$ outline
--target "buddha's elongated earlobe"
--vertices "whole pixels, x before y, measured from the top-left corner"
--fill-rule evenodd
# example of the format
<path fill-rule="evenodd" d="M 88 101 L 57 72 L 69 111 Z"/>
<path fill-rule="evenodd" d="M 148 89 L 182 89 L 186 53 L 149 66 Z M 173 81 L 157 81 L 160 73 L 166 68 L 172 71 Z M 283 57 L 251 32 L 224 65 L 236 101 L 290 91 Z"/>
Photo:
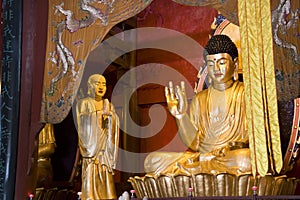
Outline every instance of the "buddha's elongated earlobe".
<path fill-rule="evenodd" d="M 237 81 L 239 77 L 238 76 L 238 58 L 235 58 L 234 61 L 235 71 L 234 69 L 233 77 L 234 81 Z"/>
<path fill-rule="evenodd" d="M 237 81 L 238 79 L 238 74 L 237 70 L 235 70 L 233 76 L 234 81 Z"/>
<path fill-rule="evenodd" d="M 208 84 L 211 84 L 212 83 L 212 79 L 209 75 L 208 77 Z"/>

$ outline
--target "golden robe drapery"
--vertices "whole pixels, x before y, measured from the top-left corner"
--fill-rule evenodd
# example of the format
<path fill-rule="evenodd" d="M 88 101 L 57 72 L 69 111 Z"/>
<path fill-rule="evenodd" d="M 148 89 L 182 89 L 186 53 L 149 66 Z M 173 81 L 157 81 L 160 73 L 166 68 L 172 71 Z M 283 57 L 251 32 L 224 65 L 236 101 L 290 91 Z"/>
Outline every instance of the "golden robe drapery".
<path fill-rule="evenodd" d="M 271 20 L 270 1 L 266 0 L 250 0 L 244 1 L 240 0 L 238 5 L 239 7 L 239 14 L 241 38 L 241 47 L 243 72 L 245 87 L 245 95 L 249 137 L 253 170 L 255 175 L 257 171 L 261 175 L 265 175 L 270 172 L 273 173 L 279 173 L 282 167 L 282 159 L 277 107 L 277 98 L 274 69 L 273 52 L 272 33 Z"/>

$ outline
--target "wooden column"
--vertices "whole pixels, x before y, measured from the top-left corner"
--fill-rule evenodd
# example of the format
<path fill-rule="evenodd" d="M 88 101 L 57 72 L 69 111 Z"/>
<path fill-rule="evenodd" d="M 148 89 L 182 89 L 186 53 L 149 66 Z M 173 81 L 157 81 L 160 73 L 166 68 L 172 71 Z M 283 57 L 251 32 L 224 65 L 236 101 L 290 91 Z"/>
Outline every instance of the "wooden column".
<path fill-rule="evenodd" d="M 21 56 L 21 44 L 22 22 L 22 1 L 18 0 L 14 1 L 3 1 L 3 19 L 2 42 L 2 61 L 1 65 L 2 70 L 1 79 L 1 126 L 1 136 L 0 143 L 1 147 L 0 162 L 0 199 L 6 200 L 7 199 L 13 199 L 15 186 L 15 177 L 16 175 L 15 170 L 17 159 L 17 152 L 18 130 L 19 130 L 18 121 L 20 97 L 19 91 L 20 91 Z"/>
<path fill-rule="evenodd" d="M 1 156 L 0 195 L 0 199 L 27 199 L 29 193 L 34 193 L 35 189 L 35 178 L 36 174 L 35 169 L 37 149 L 36 137 L 38 133 L 43 126 L 40 122 L 40 113 L 43 78 L 45 50 L 46 43 L 48 10 L 48 1 L 20 0 L 3 1 L 3 16 L 2 45 L 2 65 L 1 88 Z"/>

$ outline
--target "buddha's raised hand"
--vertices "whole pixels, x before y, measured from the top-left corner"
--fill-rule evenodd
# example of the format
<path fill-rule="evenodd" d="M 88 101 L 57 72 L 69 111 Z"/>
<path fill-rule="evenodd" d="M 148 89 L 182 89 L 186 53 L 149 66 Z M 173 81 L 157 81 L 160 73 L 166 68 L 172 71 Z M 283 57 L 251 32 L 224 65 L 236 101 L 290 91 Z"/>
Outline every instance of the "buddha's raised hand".
<path fill-rule="evenodd" d="M 171 114 L 178 119 L 182 118 L 182 116 L 186 113 L 187 107 L 187 101 L 185 89 L 185 85 L 183 81 L 182 81 L 180 86 L 176 86 L 175 91 L 174 90 L 173 83 L 171 80 L 169 83 L 169 87 L 165 87 L 165 93 L 166 99 L 168 106 L 168 108 Z"/>

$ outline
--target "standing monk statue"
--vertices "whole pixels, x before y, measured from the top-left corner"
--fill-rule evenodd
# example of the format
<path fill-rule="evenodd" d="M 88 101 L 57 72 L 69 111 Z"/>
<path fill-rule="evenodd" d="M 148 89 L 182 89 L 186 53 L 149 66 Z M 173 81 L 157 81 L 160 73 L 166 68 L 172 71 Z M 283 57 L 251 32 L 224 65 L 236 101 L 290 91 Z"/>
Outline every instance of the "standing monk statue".
<path fill-rule="evenodd" d="M 225 35 L 214 35 L 208 42 L 203 54 L 207 67 L 210 86 L 205 90 L 199 92 L 193 97 L 190 107 L 189 116 L 187 113 L 188 104 L 185 92 L 185 87 L 183 82 L 174 88 L 172 81 L 165 89 L 165 93 L 169 111 L 175 117 L 181 139 L 190 150 L 183 153 L 177 152 L 155 152 L 151 153 L 146 157 L 144 165 L 146 172 L 158 176 L 162 174 L 167 174 L 176 175 L 181 174 L 188 175 L 200 173 L 229 173 L 238 174 L 251 172 L 251 165 L 250 152 L 248 146 L 249 142 L 246 123 L 246 112 L 244 98 L 244 88 L 243 83 L 238 81 L 238 51 L 235 45 L 229 37 Z"/>
<path fill-rule="evenodd" d="M 119 119 L 112 104 L 108 100 L 103 98 L 106 91 L 106 80 L 104 76 L 97 74 L 89 76 L 88 83 L 88 97 L 85 98 L 79 101 L 76 108 L 79 140 L 79 146 L 82 157 L 82 191 L 81 199 L 86 200 L 111 199 L 115 199 L 117 198 L 115 190 L 114 179 L 113 180 L 114 171 L 113 171 L 116 166 L 118 150 L 119 136 Z"/>

